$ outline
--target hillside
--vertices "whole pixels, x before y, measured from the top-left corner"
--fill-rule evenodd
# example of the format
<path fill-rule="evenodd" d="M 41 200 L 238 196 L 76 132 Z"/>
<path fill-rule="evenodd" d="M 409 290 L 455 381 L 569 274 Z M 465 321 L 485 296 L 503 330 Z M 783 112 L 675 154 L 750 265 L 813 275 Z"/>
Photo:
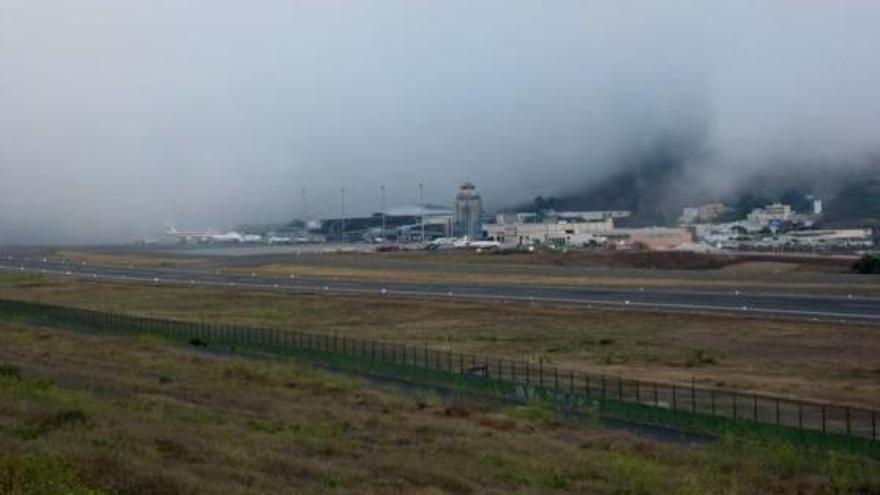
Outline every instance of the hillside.
<path fill-rule="evenodd" d="M 545 209 L 566 210 L 629 210 L 634 213 L 624 224 L 632 226 L 675 224 L 684 206 L 720 200 L 731 206 L 730 219 L 742 218 L 754 208 L 776 201 L 791 204 L 796 211 L 806 211 L 811 207 L 807 195 L 816 195 L 824 200 L 824 223 L 831 227 L 880 225 L 880 165 L 864 171 L 845 175 L 832 173 L 766 174 L 753 178 L 741 191 L 720 198 L 710 196 L 698 190 L 689 190 L 681 160 L 670 154 L 659 154 L 651 159 L 640 161 L 597 183 L 586 185 L 575 191 L 547 197 L 537 197 L 532 202 L 513 206 L 515 210 L 538 211 Z"/>

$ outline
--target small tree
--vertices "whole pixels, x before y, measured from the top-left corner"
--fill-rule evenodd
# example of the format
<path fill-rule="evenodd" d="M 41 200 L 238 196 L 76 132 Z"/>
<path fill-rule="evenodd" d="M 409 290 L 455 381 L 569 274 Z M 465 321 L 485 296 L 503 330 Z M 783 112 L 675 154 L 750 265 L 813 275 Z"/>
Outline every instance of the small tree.
<path fill-rule="evenodd" d="M 852 271 L 862 274 L 880 274 L 880 256 L 875 255 L 865 254 L 853 264 Z"/>

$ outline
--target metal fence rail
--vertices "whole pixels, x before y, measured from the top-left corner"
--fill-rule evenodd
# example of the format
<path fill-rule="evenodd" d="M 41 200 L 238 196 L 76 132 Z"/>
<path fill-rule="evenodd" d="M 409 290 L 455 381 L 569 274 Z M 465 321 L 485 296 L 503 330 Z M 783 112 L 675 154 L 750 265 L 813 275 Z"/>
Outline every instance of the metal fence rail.
<path fill-rule="evenodd" d="M 308 352 L 345 358 L 369 365 L 388 365 L 439 373 L 502 385 L 523 395 L 536 395 L 567 403 L 594 404 L 598 401 L 611 408 L 628 407 L 629 414 L 662 422 L 684 417 L 701 419 L 703 424 L 719 420 L 742 425 L 765 425 L 800 434 L 821 434 L 866 442 L 873 449 L 880 448 L 878 437 L 878 412 L 873 409 L 701 386 L 656 382 L 568 370 L 533 362 L 455 352 L 348 337 L 271 328 L 260 328 L 160 319 L 0 299 L 0 313 L 25 315 L 95 330 L 154 334 L 199 345 L 253 348 L 282 353 Z"/>

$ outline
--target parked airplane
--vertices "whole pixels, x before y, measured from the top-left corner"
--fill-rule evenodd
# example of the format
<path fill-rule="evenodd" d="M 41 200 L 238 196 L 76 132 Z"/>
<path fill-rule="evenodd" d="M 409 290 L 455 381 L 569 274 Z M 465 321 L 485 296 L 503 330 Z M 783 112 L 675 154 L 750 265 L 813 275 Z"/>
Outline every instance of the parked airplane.
<path fill-rule="evenodd" d="M 192 242 L 209 243 L 213 242 L 222 243 L 239 243 L 260 242 L 263 236 L 251 234 L 242 234 L 236 231 L 218 232 L 213 230 L 199 231 L 179 231 L 173 225 L 169 225 L 165 233 L 167 235 L 176 237 L 182 242 Z"/>
<path fill-rule="evenodd" d="M 501 244 L 497 241 L 484 240 L 480 241 L 473 241 L 469 242 L 468 247 L 480 249 L 501 249 Z"/>
<path fill-rule="evenodd" d="M 274 234 L 270 234 L 266 240 L 268 244 L 290 244 L 294 242 L 290 237 L 284 236 L 277 236 Z"/>

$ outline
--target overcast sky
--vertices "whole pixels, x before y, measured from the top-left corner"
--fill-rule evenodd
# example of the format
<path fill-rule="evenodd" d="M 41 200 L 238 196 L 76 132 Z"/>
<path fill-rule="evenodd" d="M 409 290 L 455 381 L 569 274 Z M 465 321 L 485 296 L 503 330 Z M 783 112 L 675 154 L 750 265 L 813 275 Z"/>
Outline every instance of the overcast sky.
<path fill-rule="evenodd" d="M 184 227 L 227 226 L 241 222 L 284 221 L 302 214 L 301 189 L 307 189 L 310 214 L 338 214 L 341 186 L 347 187 L 349 210 L 366 214 L 379 208 L 379 185 L 387 185 L 389 203 L 415 203 L 421 181 L 430 202 L 449 203 L 461 181 L 474 180 L 490 206 L 503 206 L 541 194 L 559 193 L 588 185 L 662 142 L 687 143 L 687 166 L 696 187 L 728 191 L 758 172 L 776 167 L 861 167 L 880 147 L 880 2 L 873 0 L 706 1 L 582 0 L 281 1 L 183 0 L 0 0 L 0 243 L 126 241 L 160 232 L 167 220 Z"/>

